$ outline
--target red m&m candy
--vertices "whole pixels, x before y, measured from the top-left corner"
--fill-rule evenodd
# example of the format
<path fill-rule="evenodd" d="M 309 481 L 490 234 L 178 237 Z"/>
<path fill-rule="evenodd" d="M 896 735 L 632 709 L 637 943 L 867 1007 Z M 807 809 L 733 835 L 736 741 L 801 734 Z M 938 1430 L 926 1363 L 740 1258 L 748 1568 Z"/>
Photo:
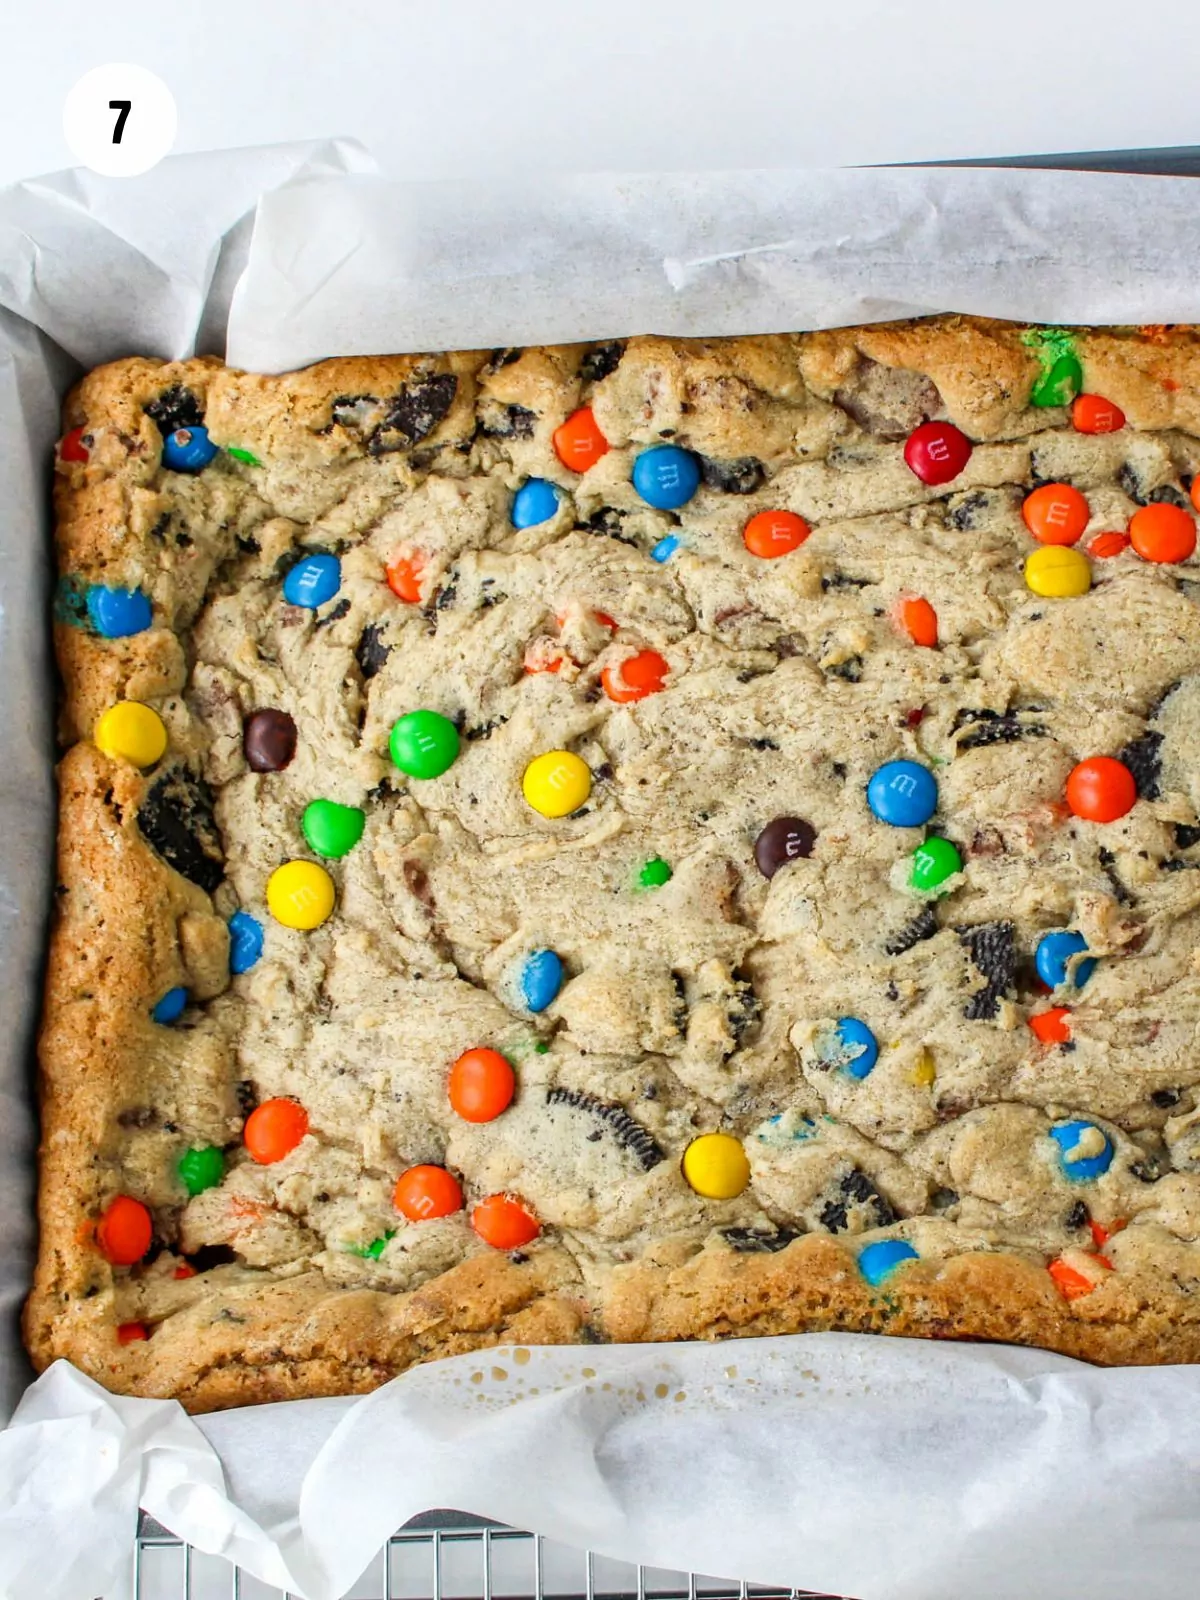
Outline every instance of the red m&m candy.
<path fill-rule="evenodd" d="M 1077 764 L 1068 777 L 1066 787 L 1067 803 L 1073 815 L 1092 822 L 1106 823 L 1119 819 L 1131 810 L 1137 799 L 1137 787 L 1133 774 L 1123 763 L 1113 757 L 1095 756 Z"/>
<path fill-rule="evenodd" d="M 601 431 L 590 407 L 583 407 L 572 414 L 553 433 L 553 443 L 556 454 L 564 465 L 575 472 L 584 473 L 609 451 L 610 446 Z"/>
<path fill-rule="evenodd" d="M 911 471 L 926 485 L 933 486 L 946 483 L 957 477 L 965 468 L 972 453 L 972 443 L 957 427 L 947 422 L 926 422 L 916 428 L 906 441 L 904 448 L 904 458 Z"/>
<path fill-rule="evenodd" d="M 90 453 L 88 447 L 83 443 L 84 435 L 84 430 L 81 426 L 69 431 L 60 442 L 59 450 L 60 460 L 79 463 L 86 463 L 89 459 Z"/>
<path fill-rule="evenodd" d="M 116 1331 L 117 1342 L 122 1346 L 141 1341 L 145 1341 L 148 1337 L 148 1333 L 144 1324 L 139 1321 L 132 1321 L 117 1325 Z"/>
<path fill-rule="evenodd" d="M 1126 416 L 1118 405 L 1097 395 L 1085 393 L 1079 395 L 1072 404 L 1071 415 L 1072 424 L 1075 430 L 1087 434 L 1104 434 L 1119 430 L 1125 426 Z"/>

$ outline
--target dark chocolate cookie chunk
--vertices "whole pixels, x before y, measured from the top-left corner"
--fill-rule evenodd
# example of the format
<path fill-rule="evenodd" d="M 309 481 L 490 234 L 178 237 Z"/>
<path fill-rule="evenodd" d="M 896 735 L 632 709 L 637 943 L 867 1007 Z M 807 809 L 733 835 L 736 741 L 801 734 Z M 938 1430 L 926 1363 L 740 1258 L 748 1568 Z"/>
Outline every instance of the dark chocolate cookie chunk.
<path fill-rule="evenodd" d="M 1006 920 L 972 926 L 959 926 L 955 931 L 966 949 L 975 968 L 986 980 L 984 986 L 973 993 L 964 1008 L 964 1015 L 971 1020 L 993 1019 L 998 1013 L 1000 1000 L 1013 985 L 1017 961 L 1014 925 Z"/>
<path fill-rule="evenodd" d="M 619 1146 L 632 1154 L 644 1170 L 648 1171 L 665 1159 L 665 1154 L 650 1132 L 621 1105 L 604 1101 L 585 1091 L 556 1085 L 547 1091 L 546 1100 L 548 1105 L 569 1107 L 580 1111 L 595 1119 L 614 1136 Z"/>
<path fill-rule="evenodd" d="M 224 853 L 214 814 L 212 795 L 206 783 L 181 767 L 175 767 L 158 777 L 148 791 L 137 814 L 138 826 L 144 838 L 171 867 L 211 894 L 224 879 Z"/>
<path fill-rule="evenodd" d="M 202 425 L 204 413 L 199 401 L 192 391 L 181 385 L 173 385 L 165 390 L 154 400 L 148 403 L 144 408 L 165 438 L 182 428 L 193 428 Z"/>

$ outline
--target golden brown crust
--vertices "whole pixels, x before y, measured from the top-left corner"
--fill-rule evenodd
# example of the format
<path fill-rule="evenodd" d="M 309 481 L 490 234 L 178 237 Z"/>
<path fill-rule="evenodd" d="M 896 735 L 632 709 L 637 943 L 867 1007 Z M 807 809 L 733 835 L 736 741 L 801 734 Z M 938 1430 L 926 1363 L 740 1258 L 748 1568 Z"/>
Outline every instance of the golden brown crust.
<path fill-rule="evenodd" d="M 113 1272 L 96 1251 L 87 1224 L 119 1188 L 116 1158 L 120 1119 L 151 1093 L 168 1110 L 181 1091 L 204 1102 L 215 1142 L 238 1126 L 231 1067 L 217 1038 L 201 1029 L 164 1039 L 146 1020 L 165 966 L 190 959 L 175 978 L 198 995 L 215 993 L 226 925 L 208 894 L 167 866 L 144 842 L 135 823 L 148 783 L 86 742 L 99 713 L 115 700 L 178 696 L 187 678 L 187 603 L 170 627 L 103 643 L 64 622 L 54 631 L 63 684 L 58 883 L 40 1047 L 42 1122 L 39 1267 L 25 1317 L 26 1338 L 39 1368 L 63 1355 L 117 1392 L 176 1397 L 193 1410 L 318 1394 L 363 1392 L 416 1361 L 511 1340 L 531 1343 L 575 1340 L 587 1323 L 615 1340 L 708 1338 L 832 1328 L 1029 1343 L 1106 1364 L 1200 1360 L 1200 1315 L 1186 1295 L 1144 1293 L 1113 1273 L 1089 1296 L 1066 1302 L 1042 1266 L 1014 1255 L 981 1253 L 907 1265 L 882 1291 L 868 1288 L 843 1244 L 807 1235 L 776 1254 L 744 1255 L 713 1245 L 680 1265 L 618 1267 L 606 1289 L 585 1290 L 567 1254 L 542 1246 L 521 1263 L 498 1254 L 474 1257 L 406 1295 L 331 1288 L 317 1272 L 275 1279 L 232 1266 L 206 1274 L 208 1290 L 162 1321 L 150 1342 L 116 1345 Z M 482 353 L 330 361 L 282 378 L 248 378 L 207 359 L 168 365 L 133 358 L 90 373 L 67 400 L 65 424 L 94 430 L 87 464 L 61 463 L 56 490 L 59 570 L 130 585 L 144 580 L 146 541 L 161 509 L 153 485 L 160 440 L 144 407 L 167 386 L 181 383 L 203 399 L 215 430 L 276 462 L 314 450 L 333 466 L 348 449 L 336 403 L 453 373 L 454 400 L 420 445 L 449 448 L 470 438 L 477 404 L 537 408 L 553 393 L 565 411 L 579 401 L 581 348 L 562 346 L 491 366 Z M 636 385 L 643 366 L 668 374 L 699 432 L 752 389 L 783 417 L 812 394 L 829 399 L 868 361 L 933 380 L 949 416 L 980 439 L 1018 428 L 1040 365 L 1018 327 L 957 317 L 789 337 L 726 341 L 717 359 L 706 341 L 633 340 L 626 384 Z M 1190 328 L 1148 337 L 1133 330 L 1080 331 L 1074 339 L 1087 387 L 1119 403 L 1133 428 L 1200 430 L 1200 341 Z M 612 428 L 639 416 L 633 390 L 612 400 Z M 749 452 L 753 434 L 729 423 L 723 435 Z M 165 1214 L 172 1200 L 165 1190 L 147 1200 Z"/>

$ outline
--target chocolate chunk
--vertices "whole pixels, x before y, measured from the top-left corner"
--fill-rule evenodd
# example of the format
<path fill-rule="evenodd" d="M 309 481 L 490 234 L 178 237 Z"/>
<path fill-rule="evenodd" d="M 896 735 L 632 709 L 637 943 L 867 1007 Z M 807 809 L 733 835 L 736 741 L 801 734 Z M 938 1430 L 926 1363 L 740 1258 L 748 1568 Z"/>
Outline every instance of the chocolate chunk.
<path fill-rule="evenodd" d="M 818 1216 L 819 1225 L 833 1233 L 846 1231 L 856 1224 L 854 1232 L 889 1226 L 898 1219 L 894 1209 L 867 1175 L 858 1168 L 853 1168 L 839 1179 L 825 1198 Z"/>
<path fill-rule="evenodd" d="M 755 860 L 764 877 L 771 879 L 780 868 L 798 859 L 811 856 L 817 835 L 812 825 L 804 819 L 784 816 L 775 818 L 764 827 L 757 838 L 754 847 Z"/>
<path fill-rule="evenodd" d="M 457 376 L 451 373 L 439 373 L 411 381 L 387 401 L 384 417 L 368 436 L 367 451 L 374 456 L 410 448 L 428 436 L 449 412 L 457 390 Z"/>
<path fill-rule="evenodd" d="M 517 404 L 501 405 L 492 402 L 483 409 L 479 425 L 480 432 L 486 437 L 527 439 L 533 436 L 538 421 L 537 412 Z"/>
<path fill-rule="evenodd" d="M 765 469 L 761 461 L 751 455 L 722 461 L 700 455 L 700 463 L 703 482 L 710 488 L 735 495 L 747 495 L 755 492 L 765 480 Z"/>
<path fill-rule="evenodd" d="M 1164 735 L 1151 729 L 1142 736 L 1126 745 L 1118 754 L 1118 759 L 1132 772 L 1139 797 L 1145 799 L 1158 799 L 1161 794 L 1161 747 Z"/>
<path fill-rule="evenodd" d="M 1018 713 L 1011 711 L 1001 713 L 988 709 L 961 708 L 956 714 L 953 726 L 955 731 L 965 727 L 970 728 L 957 743 L 957 749 L 963 751 L 1001 743 L 1017 742 L 1025 738 L 1044 737 L 1049 732 L 1043 724 L 1022 720 Z"/>
<path fill-rule="evenodd" d="M 580 367 L 580 378 L 585 383 L 596 383 L 610 375 L 615 370 L 625 351 L 625 343 L 621 341 L 611 341 L 593 347 L 584 357 Z"/>
<path fill-rule="evenodd" d="M 742 1227 L 731 1227 L 720 1230 L 721 1236 L 732 1249 L 739 1253 L 774 1253 L 782 1250 L 800 1236 L 797 1231 L 787 1228 L 771 1230 Z"/>
<path fill-rule="evenodd" d="M 182 428 L 192 428 L 202 425 L 204 414 L 198 399 L 190 390 L 181 385 L 172 385 L 143 408 L 156 424 L 164 438 Z"/>
<path fill-rule="evenodd" d="M 252 771 L 261 773 L 282 771 L 289 765 L 295 754 L 297 741 L 297 730 L 293 718 L 286 712 L 276 708 L 265 708 L 256 711 L 247 718 L 244 727 L 243 745 L 245 757 Z"/>
<path fill-rule="evenodd" d="M 556 1086 L 547 1090 L 546 1105 L 561 1105 L 582 1111 L 598 1119 L 611 1131 L 619 1145 L 630 1152 L 646 1172 L 665 1159 L 665 1153 L 647 1129 L 633 1118 L 624 1106 L 603 1101 L 585 1091 L 562 1086 Z"/>
<path fill-rule="evenodd" d="M 985 986 L 972 994 L 963 1010 L 969 1020 L 981 1020 L 996 1017 L 1000 1000 L 1013 983 L 1016 967 L 1015 928 L 1011 922 L 1000 921 L 970 926 L 959 926 L 955 930 L 968 953 L 973 964 L 986 980 Z"/>
<path fill-rule="evenodd" d="M 885 953 L 892 956 L 897 956 L 905 953 L 920 943 L 934 936 L 938 932 L 939 924 L 934 907 L 931 903 L 927 903 L 884 945 Z"/>
<path fill-rule="evenodd" d="M 1182 1097 L 1182 1090 L 1175 1088 L 1164 1088 L 1152 1092 L 1149 1097 L 1153 1105 L 1160 1109 L 1169 1109 L 1177 1105 Z"/>
<path fill-rule="evenodd" d="M 199 1274 L 218 1266 L 235 1264 L 238 1259 L 235 1251 L 227 1245 L 205 1245 L 190 1254 L 187 1259 Z"/>
<path fill-rule="evenodd" d="M 364 630 L 355 649 L 355 657 L 364 680 L 369 680 L 379 673 L 386 663 L 390 654 L 390 647 L 383 642 L 381 626 L 371 623 Z"/>
<path fill-rule="evenodd" d="M 158 777 L 148 791 L 137 814 L 139 829 L 149 844 L 177 871 L 211 894 L 224 879 L 224 855 L 214 815 L 212 797 L 207 785 L 180 766 Z"/>

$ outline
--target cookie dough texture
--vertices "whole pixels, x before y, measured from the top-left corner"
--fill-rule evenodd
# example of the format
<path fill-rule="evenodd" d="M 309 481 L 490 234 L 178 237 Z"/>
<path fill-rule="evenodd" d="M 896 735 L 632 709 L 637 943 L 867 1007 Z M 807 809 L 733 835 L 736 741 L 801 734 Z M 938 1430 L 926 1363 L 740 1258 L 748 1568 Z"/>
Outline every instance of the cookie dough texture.
<path fill-rule="evenodd" d="M 1074 433 L 1066 411 L 1030 407 L 1038 353 L 1013 325 L 941 318 L 809 335 L 337 360 L 279 378 L 132 358 L 90 374 L 67 401 L 65 427 L 85 429 L 90 459 L 57 467 L 58 563 L 65 585 L 140 586 L 153 601 L 154 627 L 122 641 L 55 623 L 62 682 L 58 885 L 42 1036 L 41 1257 L 25 1328 L 38 1365 L 64 1355 L 114 1391 L 176 1396 L 192 1409 L 368 1389 L 415 1361 L 506 1341 L 657 1340 L 835 1328 L 1028 1342 L 1100 1362 L 1182 1361 L 1200 1357 L 1200 627 L 1195 568 L 1097 559 L 1087 596 L 1041 601 L 1024 586 L 1021 498 L 1035 480 L 1069 480 L 1089 497 L 1092 532 L 1124 526 L 1140 502 L 1184 497 L 1200 461 L 1200 343 L 1189 329 L 1078 332 L 1084 387 L 1121 405 L 1129 423 L 1106 437 Z M 319 796 L 366 810 L 365 836 L 331 871 L 337 909 L 315 933 L 281 928 L 265 912 L 266 879 L 283 860 L 308 857 L 299 816 Z M 941 785 L 934 830 L 957 843 L 965 869 L 938 901 L 913 896 L 901 865 L 923 835 L 875 822 L 863 794 L 874 768 L 899 757 L 931 765 Z M 1099 958 L 1063 1048 L 1038 1042 L 1032 953 L 1042 932 L 1070 926 Z M 1142 798 L 1125 819 L 1101 828 L 1065 814 L 1063 781 L 1077 759 L 1131 750 Z M 492 1124 L 462 1123 L 445 1100 L 448 1063 L 484 1043 L 517 1064 L 517 1100 Z M 97 716 L 121 697 L 153 704 L 170 730 L 168 755 L 149 773 L 107 759 L 89 740 Z M 462 754 L 441 778 L 407 781 L 386 754 L 391 723 L 421 706 L 458 722 Z M 692 1136 L 718 1128 L 744 1140 L 753 1180 L 737 1200 L 704 1201 L 683 1183 L 679 1159 Z M 594 774 L 591 801 L 571 818 L 545 820 L 521 799 L 524 765 L 555 747 L 577 751 Z M 652 510 L 629 483 L 636 451 L 669 440 L 702 456 L 702 488 L 678 515 Z M 469 1212 L 412 1225 L 390 1206 L 395 1176 L 415 1162 L 443 1162 L 463 1177 Z M 928 418 L 949 418 L 975 442 L 969 465 L 949 486 L 925 488 L 902 461 L 905 434 Z M 257 1167 L 239 1142 L 248 1109 L 277 1094 L 303 1102 L 311 1132 L 283 1162 Z M 90 1228 L 119 1191 L 151 1207 L 156 1245 L 136 1269 L 109 1268 Z M 469 1205 L 499 1189 L 521 1194 L 542 1221 L 539 1240 L 507 1255 L 470 1231 Z M 1085 1186 L 1065 1178 L 1046 1130 L 1069 1116 L 1098 1122 L 1117 1150 L 1109 1172 Z M 242 754 L 243 719 L 264 706 L 292 715 L 299 747 L 284 772 L 251 773 Z M 163 470 L 157 419 L 201 415 L 221 455 L 196 477 Z M 341 556 L 341 591 L 315 613 L 282 600 L 287 565 L 315 549 Z M 783 560 L 755 559 L 740 538 L 749 515 L 778 507 L 801 513 L 813 534 Z M 642 648 L 669 661 L 666 689 L 630 706 L 603 694 L 601 672 Z M 845 1014 L 865 1019 L 882 1047 L 868 1078 L 830 1070 L 821 1037 Z M 776 816 L 804 817 L 818 834 L 813 852 L 764 879 L 752 846 Z M 582 477 L 562 467 L 552 431 L 586 403 L 613 448 Z M 539 1017 L 522 1008 L 517 975 L 524 954 L 548 946 L 564 959 L 565 986 Z M 864 1241 L 905 1237 L 920 1256 L 873 1290 L 855 1266 Z M 240 905 L 267 929 L 263 959 L 231 981 L 226 922 Z M 212 1143 L 227 1151 L 222 1184 L 190 1199 L 175 1170 L 184 1149 Z M 513 491 L 531 474 L 558 486 L 557 514 L 519 532 L 508 518 Z M 935 606 L 940 648 L 916 649 L 892 619 L 897 600 L 914 594 Z M 421 563 L 421 602 L 397 600 L 384 569 L 402 551 Z M 1059 1256 L 1098 1280 L 1092 1293 L 1066 1301 L 1046 1269 Z M 179 1025 L 154 1025 L 150 1007 L 177 984 L 190 995 Z M 671 864 L 669 883 L 640 890 L 637 872 L 653 856 Z M 119 1345 L 115 1327 L 133 1320 L 150 1338 Z M 681 543 L 666 563 L 649 552 L 670 533 Z"/>

